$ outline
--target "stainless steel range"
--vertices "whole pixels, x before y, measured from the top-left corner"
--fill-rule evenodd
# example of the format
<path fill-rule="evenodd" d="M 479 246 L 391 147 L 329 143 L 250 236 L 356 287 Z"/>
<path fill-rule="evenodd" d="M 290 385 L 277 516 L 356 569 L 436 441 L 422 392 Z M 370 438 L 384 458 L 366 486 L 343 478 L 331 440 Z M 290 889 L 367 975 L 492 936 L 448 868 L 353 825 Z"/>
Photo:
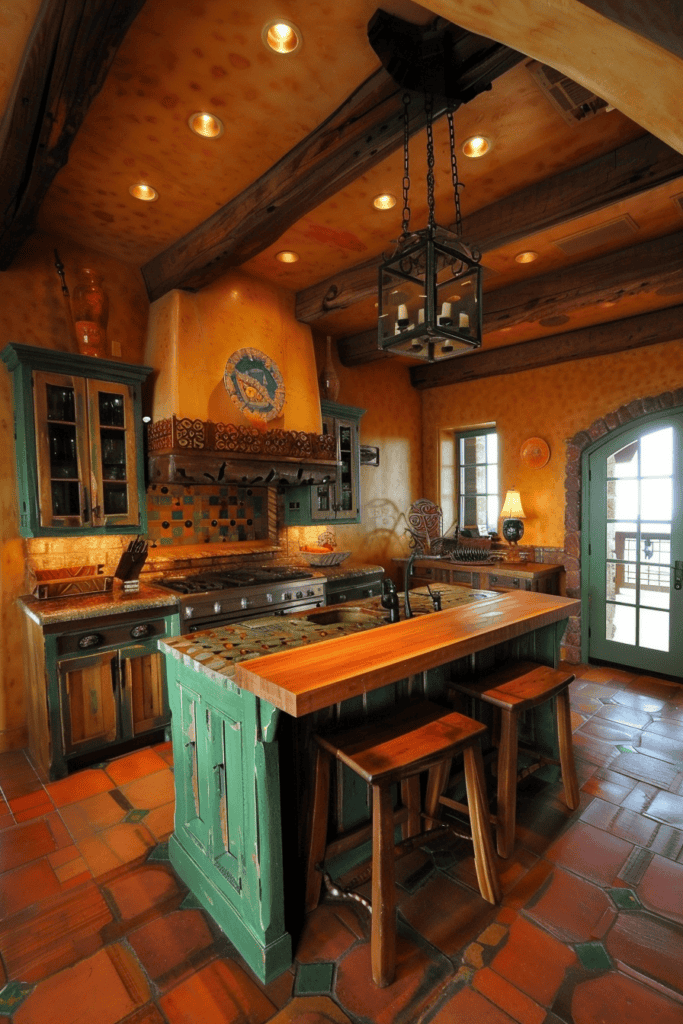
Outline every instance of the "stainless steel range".
<path fill-rule="evenodd" d="M 167 588 L 179 594 L 181 632 L 191 633 L 223 624 L 266 614 L 284 614 L 324 606 L 326 576 L 306 569 L 277 566 L 267 567 L 261 566 L 247 567 L 243 566 L 217 570 L 189 576 L 172 576 L 157 580 L 156 584 Z"/>

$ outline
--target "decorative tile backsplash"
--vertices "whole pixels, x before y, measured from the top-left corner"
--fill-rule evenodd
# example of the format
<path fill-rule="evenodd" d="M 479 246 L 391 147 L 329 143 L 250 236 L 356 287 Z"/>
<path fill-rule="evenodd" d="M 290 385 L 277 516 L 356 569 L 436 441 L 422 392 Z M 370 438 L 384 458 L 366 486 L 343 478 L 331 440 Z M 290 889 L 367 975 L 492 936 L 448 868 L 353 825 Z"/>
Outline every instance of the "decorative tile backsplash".
<path fill-rule="evenodd" d="M 267 487 L 250 487 L 238 484 L 190 486 L 152 484 L 147 492 L 148 539 L 158 545 L 169 545 L 249 541 L 269 538 L 269 502 L 273 500 Z"/>

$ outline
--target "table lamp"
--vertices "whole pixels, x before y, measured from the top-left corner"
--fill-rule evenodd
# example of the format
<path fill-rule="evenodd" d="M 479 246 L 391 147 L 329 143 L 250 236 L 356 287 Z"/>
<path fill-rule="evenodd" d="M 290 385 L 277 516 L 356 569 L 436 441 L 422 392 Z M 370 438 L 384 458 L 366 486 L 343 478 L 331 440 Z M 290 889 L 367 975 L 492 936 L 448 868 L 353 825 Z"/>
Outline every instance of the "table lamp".
<path fill-rule="evenodd" d="M 507 491 L 502 509 L 500 514 L 503 519 L 502 531 L 504 538 L 510 543 L 510 553 L 514 554 L 518 543 L 524 533 L 524 525 L 522 521 L 525 517 L 518 489 L 513 488 Z"/>

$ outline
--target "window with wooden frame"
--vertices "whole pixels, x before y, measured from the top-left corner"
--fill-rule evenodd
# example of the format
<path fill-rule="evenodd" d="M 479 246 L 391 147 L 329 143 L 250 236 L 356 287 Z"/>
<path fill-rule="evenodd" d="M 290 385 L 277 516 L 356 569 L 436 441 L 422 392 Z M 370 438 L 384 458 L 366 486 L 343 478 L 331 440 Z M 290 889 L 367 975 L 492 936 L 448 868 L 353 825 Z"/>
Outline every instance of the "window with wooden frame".
<path fill-rule="evenodd" d="M 498 476 L 498 438 L 495 426 L 455 433 L 455 451 L 457 470 L 458 504 L 458 520 L 460 529 L 476 527 L 482 536 L 497 530 L 500 507 Z"/>

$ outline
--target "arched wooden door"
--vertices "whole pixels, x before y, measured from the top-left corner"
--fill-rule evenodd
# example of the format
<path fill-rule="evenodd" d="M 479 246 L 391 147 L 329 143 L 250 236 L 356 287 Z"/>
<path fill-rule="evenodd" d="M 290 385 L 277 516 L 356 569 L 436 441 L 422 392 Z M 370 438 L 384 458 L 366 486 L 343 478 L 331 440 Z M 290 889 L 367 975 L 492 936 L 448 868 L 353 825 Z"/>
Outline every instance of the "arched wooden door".
<path fill-rule="evenodd" d="M 587 454 L 582 561 L 587 608 L 588 634 L 587 642 L 588 658 L 604 660 L 645 671 L 683 677 L 683 414 L 658 416 L 609 436 L 604 443 Z"/>

